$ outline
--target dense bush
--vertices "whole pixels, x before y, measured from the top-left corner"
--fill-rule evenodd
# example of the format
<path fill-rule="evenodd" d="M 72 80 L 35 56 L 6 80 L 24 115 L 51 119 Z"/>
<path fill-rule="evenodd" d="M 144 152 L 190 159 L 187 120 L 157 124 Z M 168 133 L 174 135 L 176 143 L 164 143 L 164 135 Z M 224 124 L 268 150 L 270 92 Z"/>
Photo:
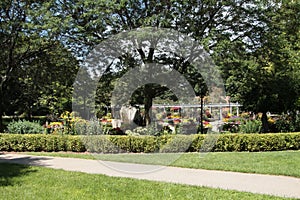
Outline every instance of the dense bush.
<path fill-rule="evenodd" d="M 13 121 L 8 124 L 7 129 L 9 133 L 10 133 L 25 134 L 23 133 L 34 134 L 42 133 L 44 132 L 44 128 L 37 122 L 32 122 L 24 120 L 19 120 L 17 121 Z"/>
<path fill-rule="evenodd" d="M 291 132 L 295 131 L 295 125 L 294 127 L 295 123 L 293 122 L 295 122 L 293 118 L 294 116 L 286 114 L 282 114 L 282 115 L 278 117 L 274 123 L 276 129 L 274 130 L 277 132 Z"/>
<path fill-rule="evenodd" d="M 64 136 L 60 135 L 55 135 L 35 134 L 0 134 L 0 151 L 14 151 L 18 152 L 27 151 L 45 151 L 49 152 L 56 151 L 67 151 L 82 152 L 86 151 L 84 144 L 79 136 L 72 136 L 68 135 Z"/>
<path fill-rule="evenodd" d="M 208 151 L 215 151 L 219 152 L 232 151 L 269 151 L 292 150 L 300 150 L 300 133 L 280 133 L 278 134 L 229 134 L 213 135 L 207 134 L 203 135 L 199 134 L 195 135 L 164 135 L 159 137 L 151 136 L 122 136 L 100 135 L 83 136 L 63 135 L 28 134 L 0 134 L 0 151 L 67 151 L 82 152 L 86 151 L 100 153 L 140 152 L 150 153 L 155 152 L 183 152 L 187 151 L 191 152 Z"/>
<path fill-rule="evenodd" d="M 244 133 L 260 133 L 262 128 L 262 124 L 261 120 L 249 120 L 245 121 L 241 126 L 240 124 L 239 131 L 239 132 Z"/>
<path fill-rule="evenodd" d="M 299 132 L 300 130 L 300 113 L 296 112 L 292 112 L 292 113 L 277 115 L 274 116 L 269 118 L 269 128 L 271 132 Z"/>
<path fill-rule="evenodd" d="M 282 133 L 274 134 L 268 133 L 270 134 L 228 134 L 220 135 L 216 144 L 213 149 L 213 151 L 218 151 L 222 152 L 229 151 L 251 151 L 249 152 L 258 151 L 270 151 L 293 150 L 300 150 L 300 133 Z"/>

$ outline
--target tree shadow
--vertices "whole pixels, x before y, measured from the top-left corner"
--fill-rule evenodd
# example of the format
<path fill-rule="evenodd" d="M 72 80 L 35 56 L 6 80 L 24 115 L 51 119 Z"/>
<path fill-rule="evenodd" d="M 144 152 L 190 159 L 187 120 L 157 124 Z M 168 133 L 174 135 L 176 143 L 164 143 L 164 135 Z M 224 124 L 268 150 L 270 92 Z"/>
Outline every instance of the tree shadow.
<path fill-rule="evenodd" d="M 42 160 L 46 160 L 49 158 L 39 158 L 27 156 L 23 157 L 15 158 L 5 157 L 1 157 L 0 160 L 0 187 L 7 186 L 11 186 L 17 184 L 21 184 L 16 177 L 19 177 L 28 175 L 37 171 L 37 170 L 31 168 L 30 165 L 41 166 L 42 166 L 39 161 Z M 4 153 L 0 153 L 1 156 Z"/>

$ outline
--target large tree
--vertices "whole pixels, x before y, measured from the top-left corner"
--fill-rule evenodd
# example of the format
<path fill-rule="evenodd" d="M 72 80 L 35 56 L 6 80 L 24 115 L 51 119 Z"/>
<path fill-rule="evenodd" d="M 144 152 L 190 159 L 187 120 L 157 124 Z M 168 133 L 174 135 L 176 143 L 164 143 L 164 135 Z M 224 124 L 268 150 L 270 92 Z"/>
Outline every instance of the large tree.
<path fill-rule="evenodd" d="M 235 0 L 225 1 L 213 1 L 209 0 L 199 1 L 195 0 L 191 1 L 181 1 L 177 0 L 165 1 L 153 1 L 146 0 L 142 1 L 134 0 L 110 1 L 101 0 L 93 1 L 82 1 L 67 1 L 65 14 L 72 16 L 72 25 L 76 27 L 71 29 L 73 37 L 69 40 L 75 42 L 80 41 L 80 45 L 75 46 L 80 47 L 86 46 L 85 50 L 91 48 L 110 36 L 110 35 L 142 27 L 148 26 L 162 28 L 170 28 L 186 34 L 199 41 L 206 49 L 210 53 L 214 52 L 217 55 L 220 50 L 219 48 L 228 49 L 225 45 L 219 45 L 219 43 L 234 42 L 239 41 L 242 45 L 247 44 L 250 48 L 255 48 L 258 35 L 252 34 L 255 29 L 261 26 L 257 12 L 261 12 L 262 8 L 258 6 L 256 1 Z M 195 89 L 204 88 L 200 85 L 204 84 L 202 78 L 191 79 L 194 71 L 189 69 L 190 64 L 183 59 L 177 58 L 175 54 L 169 64 L 175 69 L 186 76 L 192 84 Z M 159 94 L 162 88 L 146 85 L 143 87 L 144 103 L 147 111 L 151 106 L 152 99 Z M 154 56 L 155 48 L 148 52 L 138 49 L 140 55 L 140 59 L 145 63 L 151 63 L 160 59 Z M 123 61 L 130 58 L 122 57 Z M 249 41 L 254 44 L 248 45 Z M 244 49 L 243 54 L 248 49 Z M 161 58 L 165 60 L 170 58 Z M 200 90 L 205 94 L 203 89 Z M 79 51 L 81 53 L 86 51 Z"/>
<path fill-rule="evenodd" d="M 67 22 L 62 18 L 51 13 L 51 6 L 54 1 L 45 2 L 35 1 L 3 0 L 0 4 L 0 39 L 2 47 L 0 55 L 0 131 L 3 131 L 2 121 L 2 117 L 5 112 L 9 114 L 12 110 L 26 112 L 30 114 L 34 108 L 33 107 L 38 106 L 41 95 L 53 96 L 54 92 L 50 93 L 46 89 L 50 87 L 54 88 L 58 84 L 63 85 L 67 88 L 65 92 L 71 89 L 72 82 L 68 73 L 74 74 L 78 66 L 77 62 L 69 51 L 65 47 L 61 39 L 64 26 Z"/>
<path fill-rule="evenodd" d="M 257 35 L 257 48 L 247 49 L 241 42 L 229 44 L 230 51 L 224 53 L 222 62 L 224 62 L 222 71 L 227 80 L 228 91 L 234 99 L 240 101 L 246 110 L 257 112 L 262 112 L 263 131 L 268 133 L 267 112 L 272 112 L 279 113 L 289 111 L 296 109 L 296 104 L 299 98 L 299 37 L 299 16 L 300 12 L 299 1 L 283 1 L 274 6 L 262 5 L 265 9 L 259 13 L 259 19 L 262 25 L 255 28 L 253 34 Z"/>

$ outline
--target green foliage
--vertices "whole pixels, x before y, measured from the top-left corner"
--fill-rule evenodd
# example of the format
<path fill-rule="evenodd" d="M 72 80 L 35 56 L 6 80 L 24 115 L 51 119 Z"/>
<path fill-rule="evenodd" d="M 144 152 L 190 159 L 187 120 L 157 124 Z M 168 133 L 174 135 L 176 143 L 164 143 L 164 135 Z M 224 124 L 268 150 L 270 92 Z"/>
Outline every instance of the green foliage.
<path fill-rule="evenodd" d="M 0 12 L 1 29 L 0 40 L 2 45 L 2 49 L 0 55 L 0 132 L 3 128 L 1 118 L 4 113 L 11 115 L 17 114 L 18 115 L 25 113 L 27 117 L 37 113 L 47 113 L 57 114 L 66 109 L 70 109 L 71 103 L 72 86 L 78 67 L 78 62 L 74 56 L 63 44 L 61 35 L 69 22 L 65 17 L 58 13 L 55 1 L 40 2 L 34 1 L 21 1 L 23 0 L 9 1 L 5 0 L 1 1 Z"/>
<path fill-rule="evenodd" d="M 292 132 L 296 130 L 297 126 L 299 126 L 299 116 L 296 115 L 296 116 L 286 114 L 282 114 L 276 119 L 274 123 L 275 129 L 278 132 Z"/>
<path fill-rule="evenodd" d="M 300 114 L 296 112 L 292 112 L 294 113 L 290 113 L 286 114 L 284 113 L 280 115 L 275 116 L 269 119 L 269 126 L 272 132 L 299 132 L 300 130 Z"/>
<path fill-rule="evenodd" d="M 262 122 L 258 120 L 249 120 L 245 121 L 245 123 L 239 126 L 239 132 L 244 133 L 260 133 L 262 128 Z"/>
<path fill-rule="evenodd" d="M 294 126 L 293 124 L 294 128 L 295 133 L 296 132 L 300 131 L 300 114 L 298 113 L 294 115 L 294 124 L 293 122 Z"/>
<path fill-rule="evenodd" d="M 85 44 L 91 47 L 111 35 L 127 30 L 132 30 L 143 27 L 149 27 L 170 28 L 186 34 L 198 40 L 201 45 L 203 45 L 208 52 L 214 52 L 218 56 L 220 60 L 225 60 L 229 56 L 223 53 L 234 52 L 233 61 L 229 63 L 223 62 L 216 63 L 221 66 L 226 66 L 230 70 L 237 69 L 236 65 L 242 65 L 246 66 L 255 59 L 248 58 L 248 52 L 252 52 L 253 46 L 259 45 L 257 39 L 264 28 L 256 24 L 264 24 L 260 18 L 260 14 L 266 10 L 255 1 L 245 2 L 247 1 L 178 1 L 174 1 L 158 1 L 154 3 L 150 1 L 127 1 L 125 3 L 98 1 L 88 1 L 84 3 L 81 1 L 75 3 L 66 1 L 66 7 L 77 8 L 71 11 L 66 11 L 66 13 L 71 12 L 72 19 L 71 28 L 74 34 L 71 43 L 76 47 L 81 46 Z M 120 63 L 117 67 L 112 65 L 105 73 L 102 77 L 97 92 L 97 100 L 99 104 L 109 105 L 109 101 L 114 84 L 121 75 L 138 64 L 137 60 L 141 60 L 144 62 L 155 62 L 168 64 L 170 68 L 174 69 L 185 76 L 194 89 L 195 93 L 202 96 L 207 94 L 207 88 L 203 79 L 198 71 L 182 59 L 177 56 L 172 56 L 161 53 L 155 54 L 145 52 L 142 48 L 139 49 L 140 55 L 139 59 L 134 58 L 127 55 L 120 56 Z M 148 84 L 135 91 L 132 104 L 144 104 L 147 112 L 151 104 L 152 99 L 156 97 L 167 98 L 171 96 L 170 91 L 166 92 L 166 88 Z M 243 78 L 247 78 L 248 74 L 238 68 L 241 74 L 245 74 Z M 146 123 L 149 124 L 149 117 L 146 111 Z M 80 41 L 80 45 L 74 45 L 74 41 Z M 271 9 L 276 6 L 269 6 Z M 249 61 L 248 63 L 243 60 Z"/>
<path fill-rule="evenodd" d="M 217 62 L 220 66 L 226 83 L 228 94 L 235 100 L 239 101 L 246 110 L 250 111 L 267 113 L 267 111 L 279 113 L 297 109 L 297 102 L 299 98 L 299 44 L 300 40 L 299 23 L 299 1 L 283 1 L 279 4 L 274 3 L 273 6 L 264 7 L 268 9 L 261 9 L 257 14 L 260 22 L 260 26 L 252 26 L 250 34 L 252 38 L 248 46 L 243 45 L 241 40 L 238 39 L 228 43 L 224 43 L 221 51 L 216 58 Z M 263 132 L 268 132 L 267 120 L 263 120 Z M 281 124 L 282 128 L 290 132 L 285 125 Z M 252 49 L 246 53 L 249 47 Z"/>
<path fill-rule="evenodd" d="M 81 120 L 74 123 L 73 128 L 69 131 L 65 131 L 66 134 L 81 135 L 98 135 L 103 134 L 103 127 L 99 122 L 98 120 L 94 119 L 93 120 L 85 121 L 86 120 Z"/>
<path fill-rule="evenodd" d="M 222 131 L 227 132 L 235 133 L 239 132 L 239 124 L 226 122 L 227 123 L 224 123 L 222 127 Z"/>
<path fill-rule="evenodd" d="M 193 141 L 194 137 L 193 135 L 175 135 L 167 137 L 167 142 L 165 143 L 161 143 L 160 148 L 160 152 L 166 153 L 175 152 L 185 152 L 189 150 L 189 148 Z"/>
<path fill-rule="evenodd" d="M 10 133 L 21 134 L 35 134 L 42 133 L 44 132 L 44 128 L 37 122 L 32 122 L 24 120 L 21 120 L 17 121 L 13 121 L 9 123 L 7 127 L 7 131 Z"/>
<path fill-rule="evenodd" d="M 27 151 L 44 151 L 48 152 L 57 151 L 65 151 L 82 152 L 86 151 L 85 147 L 80 137 L 76 136 L 64 135 L 65 136 L 57 135 L 34 134 L 0 134 L 0 151 L 14 151 L 18 152 Z"/>
<path fill-rule="evenodd" d="M 207 135 L 164 135 L 159 137 L 151 136 L 124 136 L 96 135 L 89 136 L 55 135 L 29 134 L 0 134 L 0 151 L 66 151 L 83 152 L 85 151 L 99 153 L 110 153 L 139 152 L 149 153 L 160 152 L 188 152 L 211 151 L 219 152 L 242 151 L 251 151 L 249 152 L 263 151 L 300 150 L 300 133 L 281 133 L 277 134 L 222 134 L 214 137 Z M 211 147 L 211 142 L 215 143 Z M 210 145 L 211 149 L 205 145 Z"/>
<path fill-rule="evenodd" d="M 295 102 L 299 100 L 299 45 L 299 1 L 284 1 L 265 4 L 257 1 L 158 1 L 154 3 L 150 1 L 90 1 L 26 1 L 1 1 L 0 12 L 1 29 L 0 40 L 3 48 L 0 54 L 0 130 L 2 129 L 1 118 L 3 114 L 26 113 L 29 117 L 32 112 L 49 112 L 55 114 L 71 109 L 72 84 L 76 75 L 78 67 L 78 59 L 84 58 L 85 54 L 93 47 L 114 34 L 147 26 L 174 29 L 180 32 L 185 33 L 198 40 L 208 52 L 212 52 L 215 63 L 221 68 L 227 91 L 234 100 L 238 100 L 247 110 L 264 112 L 269 111 L 287 111 L 296 107 Z M 140 63 L 122 54 L 120 58 L 120 65 L 110 67 L 102 77 L 98 86 L 96 102 L 99 114 L 104 112 L 99 107 L 109 104 L 112 90 L 116 81 L 128 70 Z M 203 95 L 204 81 L 196 70 L 181 58 L 171 57 L 166 59 L 164 55 L 154 56 L 149 53 L 145 58 L 140 58 L 145 62 L 159 61 L 167 64 L 172 68 L 183 74 L 193 87 L 197 95 Z M 156 96 L 168 98 L 171 92 L 163 93 L 166 88 L 158 87 L 147 90 L 142 87 L 134 101 L 142 104 L 144 99 L 148 99 L 147 107 L 150 107 L 150 100 Z M 289 131 L 282 123 L 279 128 L 284 131 Z"/>
<path fill-rule="evenodd" d="M 108 153 L 116 153 L 120 152 L 120 149 L 111 142 L 108 137 L 97 137 L 96 139 L 96 136 L 89 136 L 83 138 L 83 141 L 86 146 L 88 152 L 97 153 L 97 152 Z"/>
<path fill-rule="evenodd" d="M 292 150 L 298 150 L 300 147 L 300 133 L 285 133 L 283 134 L 226 134 L 220 135 L 216 144 L 213 149 L 213 151 L 251 151 L 249 152 L 258 151 L 269 151 Z"/>

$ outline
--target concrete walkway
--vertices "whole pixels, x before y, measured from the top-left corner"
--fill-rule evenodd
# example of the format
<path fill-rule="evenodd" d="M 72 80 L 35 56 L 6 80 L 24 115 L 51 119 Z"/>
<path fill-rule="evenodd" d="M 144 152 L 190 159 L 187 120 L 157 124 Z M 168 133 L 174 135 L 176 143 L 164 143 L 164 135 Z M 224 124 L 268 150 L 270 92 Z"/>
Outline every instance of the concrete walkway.
<path fill-rule="evenodd" d="M 0 162 L 24 164 L 47 167 L 57 169 L 62 169 L 70 171 L 76 171 L 94 174 L 101 174 L 118 177 L 125 177 L 139 179 L 159 181 L 184 184 L 199 186 L 203 186 L 233 190 L 250 192 L 252 193 L 265 194 L 284 197 L 300 198 L 300 178 L 254 174 L 239 173 L 233 172 L 228 172 L 209 170 L 192 169 L 151 165 L 131 164 L 94 160 L 90 160 L 71 158 L 64 158 L 41 156 L 34 156 L 15 154 L 2 154 L 0 157 Z"/>

